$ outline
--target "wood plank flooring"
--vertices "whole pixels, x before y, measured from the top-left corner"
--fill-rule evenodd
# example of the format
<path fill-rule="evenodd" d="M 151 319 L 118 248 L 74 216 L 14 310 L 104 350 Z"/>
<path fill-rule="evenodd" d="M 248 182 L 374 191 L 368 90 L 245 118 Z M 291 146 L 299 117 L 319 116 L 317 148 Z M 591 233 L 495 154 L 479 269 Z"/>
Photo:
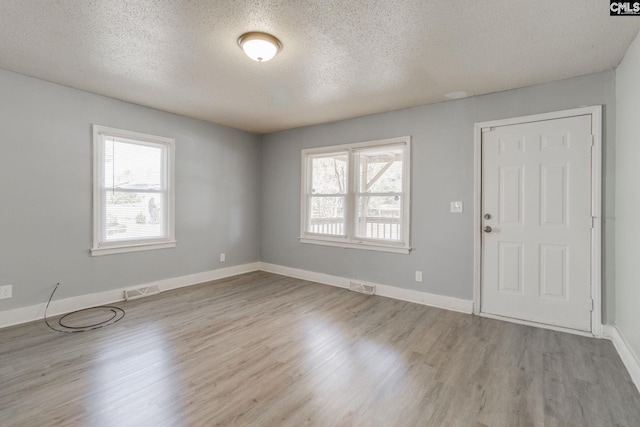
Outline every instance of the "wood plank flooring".
<path fill-rule="evenodd" d="M 0 426 L 17 426 L 451 426 L 640 426 L 640 396 L 610 342 L 497 321 L 375 296 L 371 297 L 332 287 L 262 272 L 257 272 L 118 304 L 127 311 L 124 319 L 117 324 L 88 333 L 62 334 L 48 330 L 41 321 L 0 330 Z"/>

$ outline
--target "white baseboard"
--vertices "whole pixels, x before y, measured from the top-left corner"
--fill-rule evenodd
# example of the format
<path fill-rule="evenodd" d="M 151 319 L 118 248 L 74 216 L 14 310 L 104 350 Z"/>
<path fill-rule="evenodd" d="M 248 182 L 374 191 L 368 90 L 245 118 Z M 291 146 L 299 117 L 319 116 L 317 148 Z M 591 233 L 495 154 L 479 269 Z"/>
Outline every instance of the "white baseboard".
<path fill-rule="evenodd" d="M 412 290 L 386 285 L 368 282 L 357 279 L 352 279 L 315 272 L 268 263 L 260 262 L 260 270 L 273 273 L 329 285 L 344 288 L 348 288 L 351 280 L 368 285 L 375 286 L 377 295 L 410 302 L 456 311 L 469 314 L 473 313 L 473 301 Z"/>
<path fill-rule="evenodd" d="M 623 363 L 627 369 L 637 389 L 640 391 L 640 360 L 616 326 L 603 325 L 603 334 L 612 341 Z"/>
<path fill-rule="evenodd" d="M 247 273 L 260 270 L 260 262 L 254 262 L 235 266 L 227 267 L 209 271 L 173 278 L 165 279 L 145 285 L 143 286 L 154 285 L 158 285 L 161 291 L 165 291 L 169 290 L 193 285 Z"/>
<path fill-rule="evenodd" d="M 103 292 L 84 295 L 58 300 L 53 300 L 49 307 L 48 316 L 53 316 L 81 309 L 123 301 L 123 292 L 128 289 L 132 289 L 147 286 L 157 285 L 161 291 L 165 291 L 198 284 L 259 270 L 260 262 L 252 263 L 229 267 L 151 282 Z M 0 312 L 0 328 L 43 319 L 46 303 L 43 303 Z"/>

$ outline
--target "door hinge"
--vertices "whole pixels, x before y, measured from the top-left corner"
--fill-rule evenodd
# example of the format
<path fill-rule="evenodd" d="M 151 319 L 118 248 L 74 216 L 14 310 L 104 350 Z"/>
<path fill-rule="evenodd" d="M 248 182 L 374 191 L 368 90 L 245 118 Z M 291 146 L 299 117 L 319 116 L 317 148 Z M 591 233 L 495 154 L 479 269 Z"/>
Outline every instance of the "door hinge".
<path fill-rule="evenodd" d="M 590 311 L 592 312 L 594 311 L 595 303 L 593 299 L 591 297 L 590 302 Z"/>
<path fill-rule="evenodd" d="M 595 227 L 597 218 L 592 216 L 591 221 L 591 229 L 594 229 Z"/>
<path fill-rule="evenodd" d="M 595 144 L 595 135 L 591 135 L 591 146 L 593 147 Z"/>

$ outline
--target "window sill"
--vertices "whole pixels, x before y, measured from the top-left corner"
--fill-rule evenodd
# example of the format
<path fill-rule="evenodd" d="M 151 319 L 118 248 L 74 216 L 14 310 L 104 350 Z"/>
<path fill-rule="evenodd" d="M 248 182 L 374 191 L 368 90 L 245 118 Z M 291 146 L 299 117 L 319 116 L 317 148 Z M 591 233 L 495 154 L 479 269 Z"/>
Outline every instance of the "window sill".
<path fill-rule="evenodd" d="M 365 242 L 359 243 L 343 241 L 337 241 L 320 239 L 304 237 L 300 237 L 299 239 L 301 243 L 312 244 L 327 246 L 331 246 L 343 248 L 357 249 L 375 251 L 403 254 L 409 254 L 411 250 L 410 247 L 395 245 L 387 245 Z"/>
<path fill-rule="evenodd" d="M 177 243 L 176 241 L 164 241 L 162 242 L 152 243 L 132 244 L 92 248 L 90 251 L 92 256 L 100 256 L 121 253 L 142 251 L 171 248 L 176 247 Z"/>

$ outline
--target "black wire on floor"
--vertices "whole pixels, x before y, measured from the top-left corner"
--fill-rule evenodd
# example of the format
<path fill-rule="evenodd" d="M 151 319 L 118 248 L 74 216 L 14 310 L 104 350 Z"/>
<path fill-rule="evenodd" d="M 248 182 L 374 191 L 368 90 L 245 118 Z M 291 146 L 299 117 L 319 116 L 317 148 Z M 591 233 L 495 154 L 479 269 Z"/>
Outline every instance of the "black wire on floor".
<path fill-rule="evenodd" d="M 57 325 L 68 330 L 58 329 L 50 324 L 47 315 L 48 309 L 54 295 L 60 284 L 58 282 L 51 294 L 46 306 L 44 316 L 44 320 L 47 326 L 54 331 L 64 333 L 74 333 L 85 332 L 105 327 L 116 323 L 125 317 L 125 312 L 122 308 L 105 305 L 73 311 L 65 314 L 58 320 Z M 65 325 L 63 322 L 66 317 L 78 313 L 97 309 L 106 309 L 112 313 L 112 315 L 109 319 L 96 323 L 87 325 L 73 326 Z"/>

